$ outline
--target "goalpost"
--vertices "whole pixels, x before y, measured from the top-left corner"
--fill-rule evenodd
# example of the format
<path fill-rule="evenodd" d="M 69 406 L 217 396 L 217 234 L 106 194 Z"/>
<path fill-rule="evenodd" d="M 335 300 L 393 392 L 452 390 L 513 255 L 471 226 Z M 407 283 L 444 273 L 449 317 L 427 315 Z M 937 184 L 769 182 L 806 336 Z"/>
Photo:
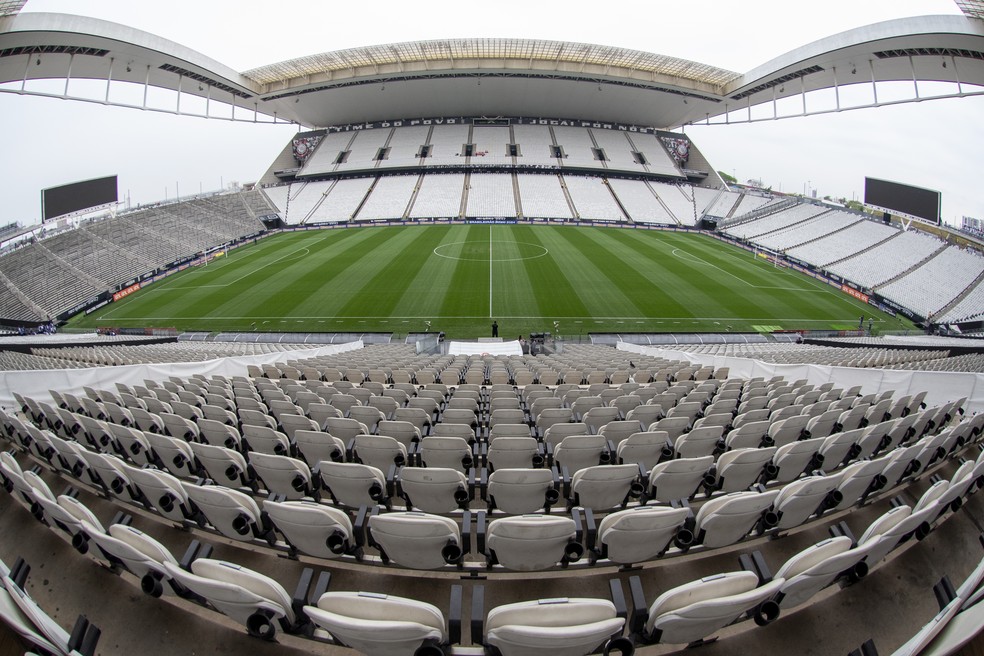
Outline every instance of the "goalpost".
<path fill-rule="evenodd" d="M 773 264 L 775 268 L 785 268 L 789 266 L 782 253 L 782 252 L 762 246 L 755 245 L 753 249 L 753 255 L 756 259 L 760 258 Z"/>

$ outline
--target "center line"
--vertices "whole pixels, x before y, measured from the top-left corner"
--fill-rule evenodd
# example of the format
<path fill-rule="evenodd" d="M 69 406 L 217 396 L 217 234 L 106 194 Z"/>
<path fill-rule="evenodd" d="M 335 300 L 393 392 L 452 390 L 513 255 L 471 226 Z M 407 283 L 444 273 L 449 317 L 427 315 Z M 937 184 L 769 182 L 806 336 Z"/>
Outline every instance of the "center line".
<path fill-rule="evenodd" d="M 489 229 L 489 300 L 489 317 L 491 320 L 493 313 L 493 308 L 492 291 L 493 293 L 492 280 L 492 227 L 490 224 Z"/>

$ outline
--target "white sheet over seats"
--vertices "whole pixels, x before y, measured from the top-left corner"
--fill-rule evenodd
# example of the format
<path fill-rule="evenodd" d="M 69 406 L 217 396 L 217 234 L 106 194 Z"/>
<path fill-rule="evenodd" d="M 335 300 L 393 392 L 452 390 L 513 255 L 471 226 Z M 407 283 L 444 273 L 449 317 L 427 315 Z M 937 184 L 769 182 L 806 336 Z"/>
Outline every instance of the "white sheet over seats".
<path fill-rule="evenodd" d="M 440 610 L 429 604 L 410 599 L 380 594 L 361 592 L 326 592 L 318 601 L 316 606 L 304 606 L 305 614 L 317 625 L 330 633 L 337 641 L 363 653 L 375 656 L 406 656 L 412 653 L 426 641 L 447 642 L 444 616 Z"/>
<path fill-rule="evenodd" d="M 508 604 L 494 608 L 489 612 L 486 622 L 486 643 L 497 648 L 503 656 L 583 656 L 592 653 L 612 636 L 621 632 L 625 620 L 616 616 L 616 609 L 610 601 L 598 599 L 572 598 L 559 598 Z"/>

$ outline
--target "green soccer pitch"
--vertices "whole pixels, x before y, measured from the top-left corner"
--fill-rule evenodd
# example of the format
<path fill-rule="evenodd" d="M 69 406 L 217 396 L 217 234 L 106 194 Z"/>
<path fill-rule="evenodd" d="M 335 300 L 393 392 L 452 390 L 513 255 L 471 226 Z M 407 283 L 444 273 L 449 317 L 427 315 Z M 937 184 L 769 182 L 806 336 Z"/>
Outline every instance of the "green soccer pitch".
<path fill-rule="evenodd" d="M 398 334 L 428 330 L 445 332 L 451 339 L 488 336 L 493 319 L 498 322 L 500 338 L 545 331 L 567 337 L 595 332 L 765 332 L 783 329 L 857 329 L 859 316 L 874 318 L 876 329 L 897 329 L 911 326 L 808 276 L 775 266 L 750 253 L 703 235 L 629 229 L 536 225 L 428 225 L 305 231 L 280 234 L 230 252 L 228 256 L 171 276 L 70 324 L 74 327 L 172 327 L 182 330 L 304 332 L 392 332 Z"/>

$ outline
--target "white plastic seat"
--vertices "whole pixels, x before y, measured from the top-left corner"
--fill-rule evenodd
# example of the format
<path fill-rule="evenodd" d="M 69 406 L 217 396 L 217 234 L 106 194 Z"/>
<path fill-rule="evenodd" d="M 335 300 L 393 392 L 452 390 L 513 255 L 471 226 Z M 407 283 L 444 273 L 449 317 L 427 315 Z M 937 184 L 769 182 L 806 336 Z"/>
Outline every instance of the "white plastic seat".
<path fill-rule="evenodd" d="M 377 468 L 362 464 L 323 461 L 319 464 L 320 474 L 323 485 L 330 493 L 337 503 L 350 507 L 373 506 L 386 496 L 386 479 L 384 473 Z"/>
<path fill-rule="evenodd" d="M 634 434 L 644 431 L 646 427 L 637 421 L 631 420 L 615 420 L 607 423 L 599 429 L 598 433 L 602 435 L 617 447 L 624 441 Z"/>
<path fill-rule="evenodd" d="M 189 483 L 182 483 L 189 498 L 201 511 L 210 524 L 223 535 L 234 540 L 251 541 L 261 525 L 261 516 L 259 508 L 253 498 L 241 492 L 214 485 L 201 486 Z"/>
<path fill-rule="evenodd" d="M 658 597 L 650 607 L 645 629 L 648 638 L 654 642 L 674 644 L 687 644 L 705 638 L 736 620 L 743 614 L 775 596 L 785 581 L 778 577 L 759 587 L 757 574 L 740 570 L 711 576 L 669 590 Z"/>
<path fill-rule="evenodd" d="M 566 467 L 569 474 L 573 475 L 578 470 L 610 462 L 614 454 L 608 450 L 608 444 L 604 436 L 594 435 L 575 435 L 564 438 L 554 449 L 554 458 L 560 467 Z"/>
<path fill-rule="evenodd" d="M 191 512 L 188 496 L 180 480 L 168 472 L 150 468 L 141 468 L 128 466 L 126 470 L 131 481 L 140 492 L 144 500 L 148 503 L 161 515 L 175 522 L 181 522 L 190 516 Z"/>
<path fill-rule="evenodd" d="M 776 447 L 753 449 L 741 449 L 725 452 L 719 456 L 715 466 L 716 480 L 713 487 L 727 492 L 733 492 L 747 489 L 762 477 L 766 466 L 770 464 L 776 451 Z"/>
<path fill-rule="evenodd" d="M 316 467 L 319 462 L 330 461 L 344 461 L 346 444 L 339 438 L 327 433 L 319 431 L 312 431 L 300 430 L 294 433 L 294 441 L 297 451 L 298 457 L 302 458 L 311 468 Z"/>
<path fill-rule="evenodd" d="M 312 475 L 308 466 L 301 460 L 285 456 L 273 455 L 257 452 L 249 452 L 249 464 L 265 488 L 269 492 L 282 495 L 286 498 L 292 500 L 301 499 L 312 494 Z"/>
<path fill-rule="evenodd" d="M 821 508 L 825 510 L 833 505 L 833 500 L 829 495 L 836 489 L 840 479 L 839 474 L 829 476 L 810 476 L 788 483 L 780 490 L 775 502 L 774 509 L 779 516 L 778 529 L 783 531 L 800 525 Z"/>
<path fill-rule="evenodd" d="M 582 422 L 572 422 L 570 423 L 556 423 L 547 428 L 543 433 L 543 441 L 549 444 L 556 446 L 567 437 L 572 436 L 590 435 L 590 428 Z"/>
<path fill-rule="evenodd" d="M 103 526 L 96 516 L 81 501 L 66 495 L 61 495 L 55 499 L 49 498 L 48 493 L 36 486 L 33 490 L 35 499 L 48 523 L 57 526 L 74 538 L 78 534 L 86 534 L 86 526 L 93 527 L 94 531 L 105 532 Z M 73 539 L 73 543 L 77 548 L 82 544 Z M 86 550 L 83 546 L 80 551 Z"/>
<path fill-rule="evenodd" d="M 579 559 L 584 547 L 575 541 L 575 521 L 569 517 L 550 515 L 523 515 L 496 519 L 490 522 L 487 529 L 486 546 L 487 558 L 491 564 L 497 563 L 508 569 L 516 571 L 536 571 L 546 569 L 555 565 Z"/>
<path fill-rule="evenodd" d="M 540 454 L 537 441 L 529 435 L 528 429 L 526 437 L 498 437 L 489 444 L 487 458 L 491 470 L 525 468 L 543 464 L 543 458 Z"/>
<path fill-rule="evenodd" d="M 867 573 L 867 566 L 860 562 L 868 555 L 870 547 L 862 546 L 853 549 L 851 538 L 844 536 L 839 536 L 822 541 L 789 558 L 774 575 L 785 580 L 776 599 L 781 608 L 792 608 L 803 603 L 832 583 L 842 574 L 850 571 L 859 578 Z"/>
<path fill-rule="evenodd" d="M 464 474 L 456 469 L 448 468 L 433 468 L 406 467 L 399 471 L 398 481 L 402 495 L 408 506 L 428 513 L 449 513 L 467 503 L 469 498 L 468 481 Z"/>
<path fill-rule="evenodd" d="M 267 426 L 243 425 L 242 430 L 242 440 L 247 443 L 251 451 L 277 455 L 288 455 L 290 451 L 290 440 L 285 434 Z"/>
<path fill-rule="evenodd" d="M 351 521 L 344 511 L 327 505 L 308 501 L 292 501 L 276 502 L 269 500 L 263 500 L 263 508 L 274 525 L 285 537 L 288 543 L 302 553 L 319 558 L 335 558 L 352 548 L 354 540 Z"/>
<path fill-rule="evenodd" d="M 121 451 L 126 454 L 127 458 L 136 464 L 141 466 L 152 463 L 154 456 L 149 442 L 142 431 L 138 429 L 114 424 L 107 424 L 108 428 Z"/>
<path fill-rule="evenodd" d="M 317 602 L 317 606 L 304 606 L 304 612 L 315 624 L 328 632 L 338 642 L 365 654 L 376 656 L 406 656 L 412 654 L 425 643 L 444 644 L 447 640 L 444 617 L 440 610 L 432 605 L 410 599 L 374 593 L 354 592 L 326 592 Z"/>
<path fill-rule="evenodd" d="M 674 441 L 674 450 L 679 458 L 691 458 L 712 455 L 722 451 L 725 445 L 724 436 L 724 426 L 710 426 L 702 426 L 680 436 Z"/>
<path fill-rule="evenodd" d="M 378 434 L 395 438 L 408 449 L 414 442 L 418 442 L 421 438 L 421 431 L 410 422 L 395 420 L 384 420 L 380 421 L 377 427 Z"/>
<path fill-rule="evenodd" d="M 821 459 L 817 457 L 825 438 L 812 438 L 778 446 L 772 460 L 777 470 L 775 480 L 780 483 L 787 483 L 795 479 L 805 472 L 815 469 L 819 469 L 822 465 Z"/>
<path fill-rule="evenodd" d="M 616 451 L 617 458 L 620 463 L 640 465 L 644 471 L 648 471 L 662 459 L 672 457 L 673 453 L 672 446 L 668 441 L 668 435 L 664 432 L 653 432 L 646 431 L 634 433 L 618 444 Z"/>
<path fill-rule="evenodd" d="M 209 559 L 199 559 L 191 562 L 191 573 L 171 563 L 163 563 L 168 575 L 195 593 L 205 598 L 213 606 L 232 619 L 246 626 L 251 635 L 272 639 L 276 631 L 275 621 L 282 621 L 289 627 L 295 624 L 295 617 L 291 605 L 291 597 L 279 583 L 264 575 L 228 562 Z"/>
<path fill-rule="evenodd" d="M 222 447 L 199 443 L 191 443 L 192 450 L 197 460 L 201 464 L 209 478 L 222 485 L 233 487 L 244 485 L 248 482 L 248 466 L 245 458 L 240 452 Z"/>
<path fill-rule="evenodd" d="M 612 638 L 620 634 L 624 625 L 624 619 L 617 616 L 615 607 L 610 601 L 599 599 L 575 598 L 559 598 L 534 601 L 513 603 L 493 608 L 486 619 L 486 644 L 492 646 L 503 656 L 582 656 L 596 652 Z"/>
<path fill-rule="evenodd" d="M 130 501 L 132 498 L 130 481 L 125 469 L 125 462 L 116 456 L 90 451 L 81 451 L 80 455 L 84 458 L 87 464 L 87 471 L 90 478 L 98 485 L 114 496 L 124 501 Z"/>
<path fill-rule="evenodd" d="M 680 499 L 689 499 L 694 495 L 715 462 L 713 456 L 708 455 L 700 458 L 682 458 L 663 462 L 656 465 L 651 469 L 649 477 L 649 496 L 659 502 L 666 503 Z"/>
<path fill-rule="evenodd" d="M 765 441 L 768 436 L 770 422 L 766 420 L 760 421 L 750 421 L 742 423 L 740 427 L 735 428 L 729 431 L 725 439 L 725 444 L 728 449 L 750 448 L 757 448 L 765 445 Z"/>
<path fill-rule="evenodd" d="M 419 441 L 418 452 L 424 467 L 451 468 L 465 473 L 473 464 L 472 452 L 466 439 L 461 437 L 447 436 L 429 436 Z"/>
<path fill-rule="evenodd" d="M 638 481 L 639 469 L 636 465 L 626 464 L 624 465 L 600 465 L 580 469 L 573 474 L 571 481 L 572 504 L 598 511 L 607 510 L 617 506 L 624 507 L 631 496 L 639 497 L 644 490 Z"/>
<path fill-rule="evenodd" d="M 532 432 L 530 426 L 524 423 L 500 423 L 490 426 L 488 437 L 489 443 L 494 443 L 496 439 L 504 437 L 532 437 Z"/>
<path fill-rule="evenodd" d="M 165 434 L 170 436 L 188 441 L 199 439 L 199 431 L 195 422 L 175 414 L 167 413 L 160 413 L 160 417 L 163 423 Z"/>
<path fill-rule="evenodd" d="M 108 531 L 103 531 L 99 528 L 87 523 L 82 526 L 88 538 L 108 557 L 122 563 L 125 568 L 141 580 L 141 587 L 145 592 L 154 596 L 160 596 L 163 591 L 161 581 L 170 578 L 163 563 L 179 566 L 177 562 L 169 551 L 161 543 L 133 527 L 120 524 L 109 525 Z"/>
<path fill-rule="evenodd" d="M 371 516 L 368 523 L 371 543 L 382 551 L 384 559 L 412 569 L 437 569 L 460 562 L 463 555 L 460 530 L 454 519 L 418 512 L 385 513 Z"/>
<path fill-rule="evenodd" d="M 349 411 L 348 417 L 362 424 L 366 427 L 368 433 L 372 434 L 376 432 L 379 421 L 386 419 L 384 413 L 377 408 L 370 406 L 353 406 Z"/>
<path fill-rule="evenodd" d="M 666 431 L 671 442 L 676 443 L 679 437 L 691 430 L 692 424 L 692 420 L 688 417 L 682 415 L 677 417 L 668 417 L 660 419 L 653 423 L 648 427 L 648 431 Z M 721 430 L 723 435 L 723 426 Z"/>
<path fill-rule="evenodd" d="M 555 487 L 554 475 L 552 471 L 547 469 L 498 469 L 489 476 L 488 487 L 488 494 L 490 498 L 490 507 L 512 514 L 529 514 L 553 505 L 559 498 L 559 494 Z"/>
<path fill-rule="evenodd" d="M 835 506 L 833 510 L 843 510 L 859 503 L 868 494 L 884 486 L 885 481 L 879 477 L 886 464 L 883 459 L 868 461 L 860 461 L 849 465 L 839 473 L 840 481 L 837 488 L 842 498 L 840 502 Z"/>
<path fill-rule="evenodd" d="M 326 432 L 346 443 L 359 434 L 370 434 L 366 425 L 354 419 L 346 418 L 329 417 L 325 420 L 324 427 Z"/>
<path fill-rule="evenodd" d="M 180 439 L 148 432 L 143 433 L 161 464 L 171 473 L 179 477 L 194 477 L 197 468 L 193 452 L 190 443 Z"/>
<path fill-rule="evenodd" d="M 387 471 L 393 466 L 404 466 L 407 461 L 407 448 L 393 437 L 361 434 L 353 438 L 353 456 L 358 462 L 375 467 L 383 471 Z"/>
<path fill-rule="evenodd" d="M 782 445 L 790 443 L 806 437 L 814 437 L 806 428 L 811 418 L 806 415 L 798 415 L 779 420 L 772 420 L 768 432 L 768 436 L 775 445 Z"/>
<path fill-rule="evenodd" d="M 861 437 L 862 430 L 836 433 L 825 438 L 818 452 L 823 458 L 823 471 L 831 471 L 839 467 L 841 463 L 847 459 L 853 459 L 859 451 L 856 440 Z"/>
<path fill-rule="evenodd" d="M 241 436 L 239 432 L 235 427 L 210 419 L 202 418 L 198 420 L 198 427 L 200 432 L 200 436 L 203 441 L 214 446 L 221 446 L 232 449 L 241 449 Z"/>
<path fill-rule="evenodd" d="M 674 508 L 658 506 L 640 506 L 633 508 L 607 514 L 598 526 L 598 539 L 603 548 L 603 555 L 613 562 L 621 564 L 629 564 L 647 561 L 658 557 L 664 553 L 670 542 L 683 526 L 690 513 L 688 508 Z"/>
<path fill-rule="evenodd" d="M 695 519 L 694 533 L 698 542 L 709 548 L 724 546 L 736 543 L 748 534 L 773 504 L 778 494 L 778 490 L 760 493 L 753 491 L 734 492 L 724 496 L 710 499 L 701 506 Z"/>
<path fill-rule="evenodd" d="M 593 407 L 586 411 L 580 420 L 584 423 L 587 424 L 591 433 L 596 434 L 605 426 L 611 422 L 617 421 L 621 419 L 621 415 L 617 407 Z"/>

